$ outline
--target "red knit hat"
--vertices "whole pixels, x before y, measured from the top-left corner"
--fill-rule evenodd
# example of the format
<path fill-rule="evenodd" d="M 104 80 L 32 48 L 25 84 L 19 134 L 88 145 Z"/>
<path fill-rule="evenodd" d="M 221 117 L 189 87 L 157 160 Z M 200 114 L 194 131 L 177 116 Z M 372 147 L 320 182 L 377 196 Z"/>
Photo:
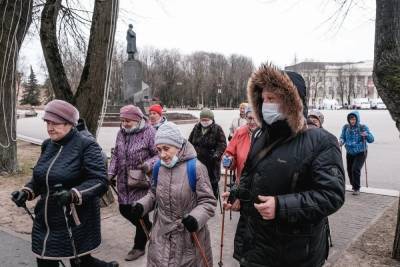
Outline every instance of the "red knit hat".
<path fill-rule="evenodd" d="M 68 123 L 73 125 L 76 126 L 79 118 L 79 111 L 71 104 L 65 101 L 56 99 L 49 102 L 46 106 L 44 111 L 45 111 L 43 118 L 43 120 L 49 121 L 57 123 Z"/>
<path fill-rule="evenodd" d="M 151 106 L 150 105 L 149 112 L 152 111 L 157 113 L 161 116 L 162 116 L 162 112 L 163 112 L 162 108 L 159 104 L 155 104 Z"/>
<path fill-rule="evenodd" d="M 123 106 L 120 110 L 120 117 L 123 118 L 135 121 L 139 121 L 143 118 L 143 114 L 141 110 L 137 107 L 133 105 L 125 105 L 127 106 Z"/>

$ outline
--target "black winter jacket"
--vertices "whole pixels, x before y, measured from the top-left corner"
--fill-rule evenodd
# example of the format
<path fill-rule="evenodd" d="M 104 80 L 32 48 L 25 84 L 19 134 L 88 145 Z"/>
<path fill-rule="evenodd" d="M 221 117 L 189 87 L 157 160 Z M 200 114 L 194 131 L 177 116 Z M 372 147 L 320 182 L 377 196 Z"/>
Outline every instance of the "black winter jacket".
<path fill-rule="evenodd" d="M 67 206 L 67 218 L 73 234 L 78 256 L 89 253 L 101 244 L 99 197 L 107 191 L 107 177 L 100 147 L 93 138 L 85 137 L 74 128 L 60 141 L 54 142 L 49 139 L 42 144 L 42 151 L 39 159 L 33 170 L 33 176 L 30 182 L 24 186 L 36 197 L 40 197 L 35 207 L 35 218 L 32 231 L 32 250 L 37 257 L 47 259 L 73 258 L 73 252 L 62 207 L 59 207 L 51 196 L 55 185 L 61 184 L 64 189 L 75 191 L 79 197 L 79 204 Z M 77 217 L 73 218 L 70 214 L 71 209 L 76 211 Z"/>
<path fill-rule="evenodd" d="M 241 178 L 238 193 L 241 200 L 241 214 L 236 233 L 234 247 L 234 256 L 242 266 L 251 267 L 287 267 L 291 266 L 302 267 L 322 266 L 328 255 L 329 248 L 327 216 L 338 210 L 344 202 L 345 190 L 344 172 L 340 150 L 336 138 L 323 129 L 309 129 L 278 143 L 273 150 L 257 162 L 257 154 L 272 142 L 264 123 L 264 130 L 255 134 L 255 138 Z M 264 220 L 255 208 L 254 203 L 258 195 L 276 196 L 276 216 L 274 220 Z M 276 136 L 274 140 L 280 139 Z"/>
<path fill-rule="evenodd" d="M 220 180 L 221 164 L 221 158 L 227 146 L 226 139 L 225 135 L 221 127 L 213 122 L 213 124 L 208 127 L 208 131 L 203 135 L 202 131 L 202 127 L 200 123 L 197 123 L 194 127 L 189 137 L 189 142 L 193 144 L 197 153 L 198 158 L 207 168 L 211 183 L 216 183 Z"/>

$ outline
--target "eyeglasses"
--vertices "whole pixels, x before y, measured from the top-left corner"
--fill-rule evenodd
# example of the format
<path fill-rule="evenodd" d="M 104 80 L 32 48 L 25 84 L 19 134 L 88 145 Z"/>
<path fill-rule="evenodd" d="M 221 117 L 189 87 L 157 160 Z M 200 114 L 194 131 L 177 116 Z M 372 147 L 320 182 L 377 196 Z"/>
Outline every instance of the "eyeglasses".
<path fill-rule="evenodd" d="M 254 117 L 248 116 L 250 117 L 246 117 L 246 120 L 250 122 L 252 121 L 256 121 L 256 118 Z"/>

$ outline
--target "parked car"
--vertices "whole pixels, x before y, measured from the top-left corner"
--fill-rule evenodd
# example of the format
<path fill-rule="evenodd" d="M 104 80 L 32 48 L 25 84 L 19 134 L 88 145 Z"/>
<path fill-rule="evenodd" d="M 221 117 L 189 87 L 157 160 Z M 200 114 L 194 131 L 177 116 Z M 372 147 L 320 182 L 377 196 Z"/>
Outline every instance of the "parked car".
<path fill-rule="evenodd" d="M 386 105 L 383 103 L 382 99 L 378 98 L 379 99 L 375 99 L 371 100 L 371 109 L 387 109 Z"/>
<path fill-rule="evenodd" d="M 367 100 L 361 100 L 360 105 L 360 109 L 371 109 L 371 105 L 369 101 Z"/>
<path fill-rule="evenodd" d="M 376 109 L 387 109 L 386 105 L 384 104 L 382 100 L 381 99 L 378 103 L 377 101 Z"/>

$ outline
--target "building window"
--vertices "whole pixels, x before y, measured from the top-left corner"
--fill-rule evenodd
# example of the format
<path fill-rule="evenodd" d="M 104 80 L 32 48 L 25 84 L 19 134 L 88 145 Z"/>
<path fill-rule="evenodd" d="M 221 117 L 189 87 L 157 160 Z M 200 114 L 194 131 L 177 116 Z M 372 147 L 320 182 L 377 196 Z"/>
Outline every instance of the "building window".
<path fill-rule="evenodd" d="M 315 76 L 312 76 L 312 82 L 315 82 Z"/>

